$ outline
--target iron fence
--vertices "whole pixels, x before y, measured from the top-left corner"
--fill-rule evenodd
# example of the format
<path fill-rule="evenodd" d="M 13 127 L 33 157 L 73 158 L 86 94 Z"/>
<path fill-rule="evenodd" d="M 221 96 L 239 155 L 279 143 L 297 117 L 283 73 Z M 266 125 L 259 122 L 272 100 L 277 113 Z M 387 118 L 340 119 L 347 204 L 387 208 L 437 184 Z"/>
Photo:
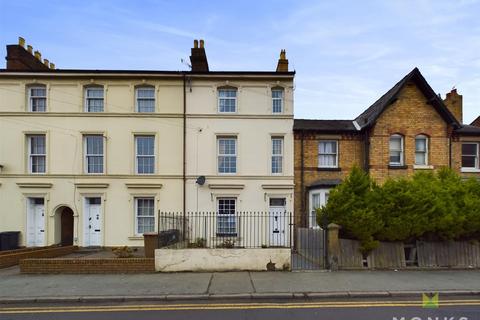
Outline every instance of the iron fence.
<path fill-rule="evenodd" d="M 292 213 L 281 211 L 259 212 L 233 212 L 229 213 L 209 212 L 188 212 L 184 214 L 180 212 L 158 212 L 159 247 L 184 248 L 255 248 L 278 247 L 292 247 L 294 227 Z"/>

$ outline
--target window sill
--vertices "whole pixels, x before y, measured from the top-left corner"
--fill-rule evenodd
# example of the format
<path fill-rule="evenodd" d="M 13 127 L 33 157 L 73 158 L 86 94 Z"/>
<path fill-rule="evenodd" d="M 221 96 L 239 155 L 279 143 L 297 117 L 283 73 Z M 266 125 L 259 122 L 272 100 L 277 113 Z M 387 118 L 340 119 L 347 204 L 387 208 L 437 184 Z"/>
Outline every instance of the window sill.
<path fill-rule="evenodd" d="M 144 238 L 145 237 L 138 235 L 134 235 L 136 236 L 132 236 L 128 237 L 128 240 L 143 240 Z"/>
<path fill-rule="evenodd" d="M 341 168 L 339 167 L 317 167 L 317 171 L 341 171 Z"/>
<path fill-rule="evenodd" d="M 408 166 L 404 165 L 388 165 L 388 169 L 399 170 L 403 170 L 408 169 Z"/>
<path fill-rule="evenodd" d="M 414 164 L 413 169 L 418 170 L 433 170 L 434 168 L 434 166 L 432 165 L 415 165 Z"/>
<path fill-rule="evenodd" d="M 466 173 L 480 173 L 480 168 L 461 168 L 461 172 Z"/>
<path fill-rule="evenodd" d="M 239 236 L 236 234 L 238 233 L 217 233 L 216 235 L 217 237 L 226 238 L 230 238 Z"/>

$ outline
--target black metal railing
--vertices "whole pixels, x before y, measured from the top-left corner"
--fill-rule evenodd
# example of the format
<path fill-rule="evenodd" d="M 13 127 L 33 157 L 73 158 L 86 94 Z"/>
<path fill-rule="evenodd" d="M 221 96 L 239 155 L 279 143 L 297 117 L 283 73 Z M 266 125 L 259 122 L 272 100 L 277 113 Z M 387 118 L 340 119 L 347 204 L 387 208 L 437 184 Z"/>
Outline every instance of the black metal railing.
<path fill-rule="evenodd" d="M 294 223 L 293 214 L 282 210 L 263 212 L 233 212 L 229 213 L 215 212 L 188 212 L 184 214 L 180 212 L 158 212 L 158 223 L 159 239 L 160 247 L 183 248 L 256 248 L 279 247 L 293 247 Z"/>

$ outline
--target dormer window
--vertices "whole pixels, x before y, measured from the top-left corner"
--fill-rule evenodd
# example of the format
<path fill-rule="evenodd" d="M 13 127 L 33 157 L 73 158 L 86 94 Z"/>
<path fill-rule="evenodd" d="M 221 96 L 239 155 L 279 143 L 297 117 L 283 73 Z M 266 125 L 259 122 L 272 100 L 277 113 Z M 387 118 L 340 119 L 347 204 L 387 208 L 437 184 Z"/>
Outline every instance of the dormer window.
<path fill-rule="evenodd" d="M 45 112 L 46 110 L 46 87 L 44 86 L 33 86 L 28 88 L 29 96 L 29 111 L 32 112 Z"/>
<path fill-rule="evenodd" d="M 389 161 L 389 165 L 394 166 L 403 166 L 404 164 L 404 143 L 403 136 L 398 134 L 395 134 L 390 136 L 389 147 L 389 152 L 390 156 Z"/>
<path fill-rule="evenodd" d="M 103 112 L 104 110 L 104 88 L 102 87 L 87 87 L 85 90 L 85 112 Z"/>
<path fill-rule="evenodd" d="M 218 89 L 218 112 L 221 113 L 235 113 L 237 109 L 237 89 L 235 88 L 222 88 Z"/>
<path fill-rule="evenodd" d="M 278 114 L 283 113 L 284 97 L 284 91 L 283 89 L 275 88 L 276 89 L 272 89 L 272 111 L 274 114 Z"/>

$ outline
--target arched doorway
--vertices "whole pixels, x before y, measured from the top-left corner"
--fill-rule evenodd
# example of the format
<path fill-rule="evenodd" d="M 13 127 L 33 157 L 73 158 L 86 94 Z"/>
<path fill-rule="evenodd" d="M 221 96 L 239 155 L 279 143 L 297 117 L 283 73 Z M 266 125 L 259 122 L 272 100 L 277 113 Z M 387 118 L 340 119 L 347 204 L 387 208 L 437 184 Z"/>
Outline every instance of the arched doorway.
<path fill-rule="evenodd" d="M 73 245 L 74 225 L 74 218 L 72 209 L 68 207 L 64 207 L 59 209 L 60 210 L 61 232 L 61 245 L 64 246 L 68 246 Z"/>

